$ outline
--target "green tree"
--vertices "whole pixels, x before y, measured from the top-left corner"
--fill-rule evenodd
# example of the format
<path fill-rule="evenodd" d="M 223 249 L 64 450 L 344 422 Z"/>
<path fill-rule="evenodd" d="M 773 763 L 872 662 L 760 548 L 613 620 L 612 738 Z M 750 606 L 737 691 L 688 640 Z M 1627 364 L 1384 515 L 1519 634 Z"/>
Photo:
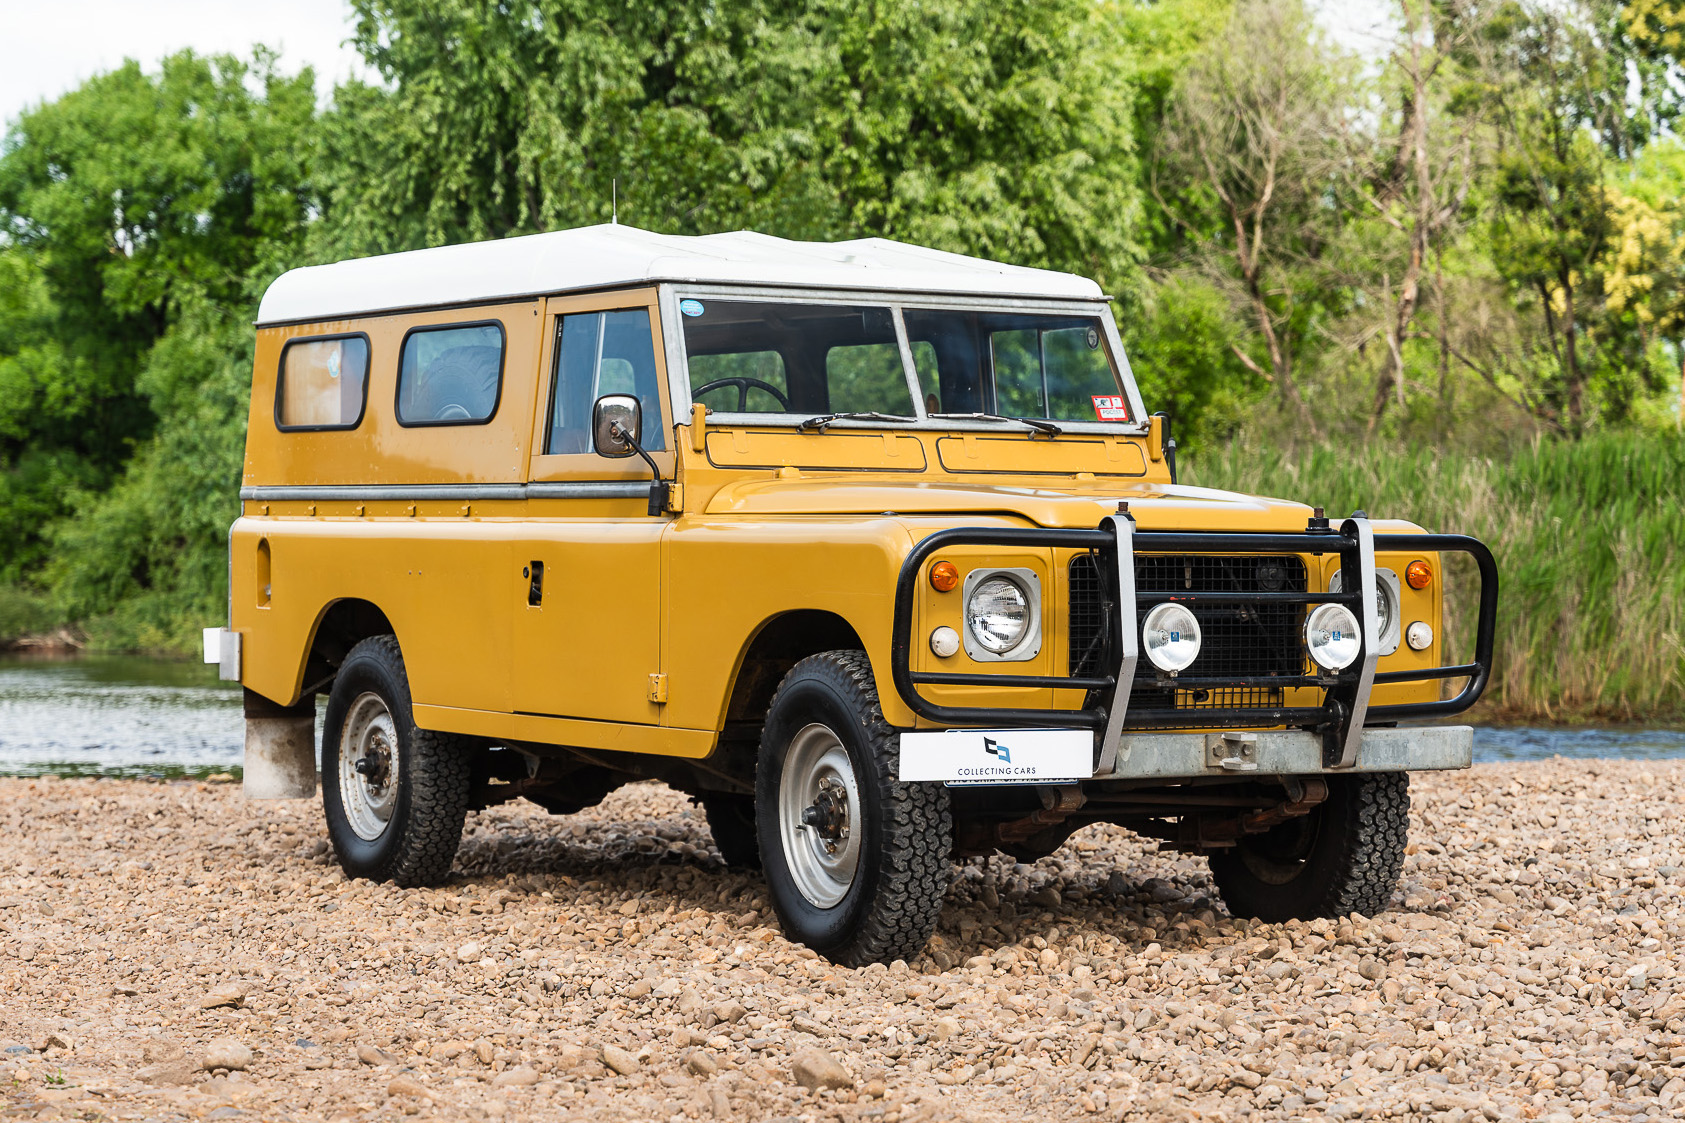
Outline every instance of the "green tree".
<path fill-rule="evenodd" d="M 608 221 L 616 194 L 622 219 L 663 233 L 697 233 L 744 227 L 796 238 L 892 237 L 1029 264 L 1075 269 L 1114 284 L 1126 280 L 1135 257 L 1132 235 L 1137 209 L 1128 89 L 1117 78 L 1114 27 L 1083 0 L 934 0 L 888 5 L 855 0 L 733 0 L 713 6 L 605 5 L 587 0 L 357 0 L 359 47 L 391 87 L 342 86 L 325 129 L 326 220 L 319 232 L 334 253 L 393 250 Z"/>
<path fill-rule="evenodd" d="M 1221 40 L 1190 65 L 1177 83 L 1154 168 L 1154 197 L 1164 214 L 1188 235 L 1187 263 L 1228 296 L 1236 320 L 1246 326 L 1246 339 L 1232 342 L 1231 353 L 1258 378 L 1271 383 L 1294 423 L 1315 424 L 1297 384 L 1300 361 L 1317 336 L 1314 327 L 1341 295 L 1323 283 L 1323 258 L 1336 237 L 1346 212 L 1331 199 L 1342 163 L 1344 127 L 1340 66 L 1320 45 L 1302 0 L 1241 0 Z"/>
<path fill-rule="evenodd" d="M 221 557 L 239 476 L 251 351 L 249 321 L 256 298 L 274 275 L 296 261 L 311 205 L 308 183 L 309 128 L 315 114 L 312 76 L 279 74 L 272 54 L 259 50 L 253 63 L 182 53 L 147 75 L 132 61 L 23 116 L 8 133 L 0 163 L 0 269 L 8 280 L 0 306 L 0 343 L 0 448 L 5 458 L 0 513 L 21 531 L 0 545 L 0 576 L 37 565 L 49 543 L 54 556 L 44 571 L 65 613 L 83 620 L 129 606 L 135 613 L 125 638 L 145 645 L 180 644 L 199 614 L 214 620 L 224 584 Z"/>

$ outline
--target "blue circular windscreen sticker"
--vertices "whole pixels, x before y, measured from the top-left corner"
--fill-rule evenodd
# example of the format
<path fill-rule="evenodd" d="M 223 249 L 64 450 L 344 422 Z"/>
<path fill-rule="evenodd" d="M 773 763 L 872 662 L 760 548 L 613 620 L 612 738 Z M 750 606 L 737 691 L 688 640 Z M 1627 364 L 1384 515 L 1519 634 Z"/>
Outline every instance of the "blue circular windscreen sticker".
<path fill-rule="evenodd" d="M 702 302 L 694 299 L 685 299 L 680 302 L 679 307 L 682 314 L 688 317 L 694 317 L 701 316 L 704 312 L 704 306 Z"/>

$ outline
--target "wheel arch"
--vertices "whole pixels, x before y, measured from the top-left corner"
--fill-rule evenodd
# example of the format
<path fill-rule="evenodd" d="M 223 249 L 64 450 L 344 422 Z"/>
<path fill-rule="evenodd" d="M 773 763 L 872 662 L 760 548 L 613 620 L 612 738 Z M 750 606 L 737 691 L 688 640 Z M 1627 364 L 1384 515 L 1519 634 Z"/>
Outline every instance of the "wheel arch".
<path fill-rule="evenodd" d="M 781 613 L 764 620 L 744 645 L 736 662 L 722 719 L 724 729 L 736 722 L 760 723 L 781 680 L 799 660 L 827 650 L 867 650 L 859 632 L 844 616 L 828 610 L 800 609 Z"/>
<path fill-rule="evenodd" d="M 361 598 L 339 598 L 324 605 L 313 625 L 297 687 L 301 699 L 306 692 L 313 694 L 334 676 L 345 657 L 357 643 L 372 636 L 390 634 L 396 636 L 396 630 L 387 614 L 374 602 Z"/>

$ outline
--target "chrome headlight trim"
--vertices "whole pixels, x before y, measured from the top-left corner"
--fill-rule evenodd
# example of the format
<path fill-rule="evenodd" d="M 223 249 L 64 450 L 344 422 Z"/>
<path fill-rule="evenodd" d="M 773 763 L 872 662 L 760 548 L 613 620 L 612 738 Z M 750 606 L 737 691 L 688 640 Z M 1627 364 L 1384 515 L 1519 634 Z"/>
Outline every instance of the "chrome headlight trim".
<path fill-rule="evenodd" d="M 963 585 L 961 606 L 965 624 L 960 631 L 966 653 L 972 660 L 982 662 L 1022 662 L 1039 656 L 1042 643 L 1042 600 L 1040 579 L 1035 572 L 1026 568 L 981 568 L 968 571 Z M 1028 616 L 1023 636 L 1009 649 L 999 652 L 991 650 L 978 639 L 971 625 L 970 611 L 973 595 L 980 585 L 994 578 L 1003 578 L 1016 585 L 1025 598 Z"/>
<path fill-rule="evenodd" d="M 1376 653 L 1379 657 L 1396 653 L 1400 645 L 1402 630 L 1401 620 L 1402 608 L 1401 579 L 1395 571 L 1387 568 L 1377 568 L 1375 572 L 1377 596 L 1384 604 L 1377 607 L 1382 626 Z M 1328 591 L 1335 594 L 1342 591 L 1341 570 L 1336 569 L 1330 578 Z"/>

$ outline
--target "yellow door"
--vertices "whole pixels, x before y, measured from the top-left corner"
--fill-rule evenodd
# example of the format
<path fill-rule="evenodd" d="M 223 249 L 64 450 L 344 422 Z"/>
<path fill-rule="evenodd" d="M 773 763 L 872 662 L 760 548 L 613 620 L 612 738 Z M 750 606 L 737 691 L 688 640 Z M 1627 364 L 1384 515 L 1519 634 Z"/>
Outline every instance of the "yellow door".
<path fill-rule="evenodd" d="M 640 291 L 547 301 L 545 347 L 529 484 L 528 516 L 514 551 L 507 591 L 515 610 L 513 692 L 516 712 L 628 723 L 660 724 L 661 706 L 652 696 L 661 668 L 662 538 L 670 519 L 648 514 L 649 470 L 642 458 L 609 459 L 592 452 L 590 420 L 594 400 L 605 394 L 633 393 L 643 404 L 643 445 L 670 479 L 673 471 L 673 435 L 655 291 Z"/>

